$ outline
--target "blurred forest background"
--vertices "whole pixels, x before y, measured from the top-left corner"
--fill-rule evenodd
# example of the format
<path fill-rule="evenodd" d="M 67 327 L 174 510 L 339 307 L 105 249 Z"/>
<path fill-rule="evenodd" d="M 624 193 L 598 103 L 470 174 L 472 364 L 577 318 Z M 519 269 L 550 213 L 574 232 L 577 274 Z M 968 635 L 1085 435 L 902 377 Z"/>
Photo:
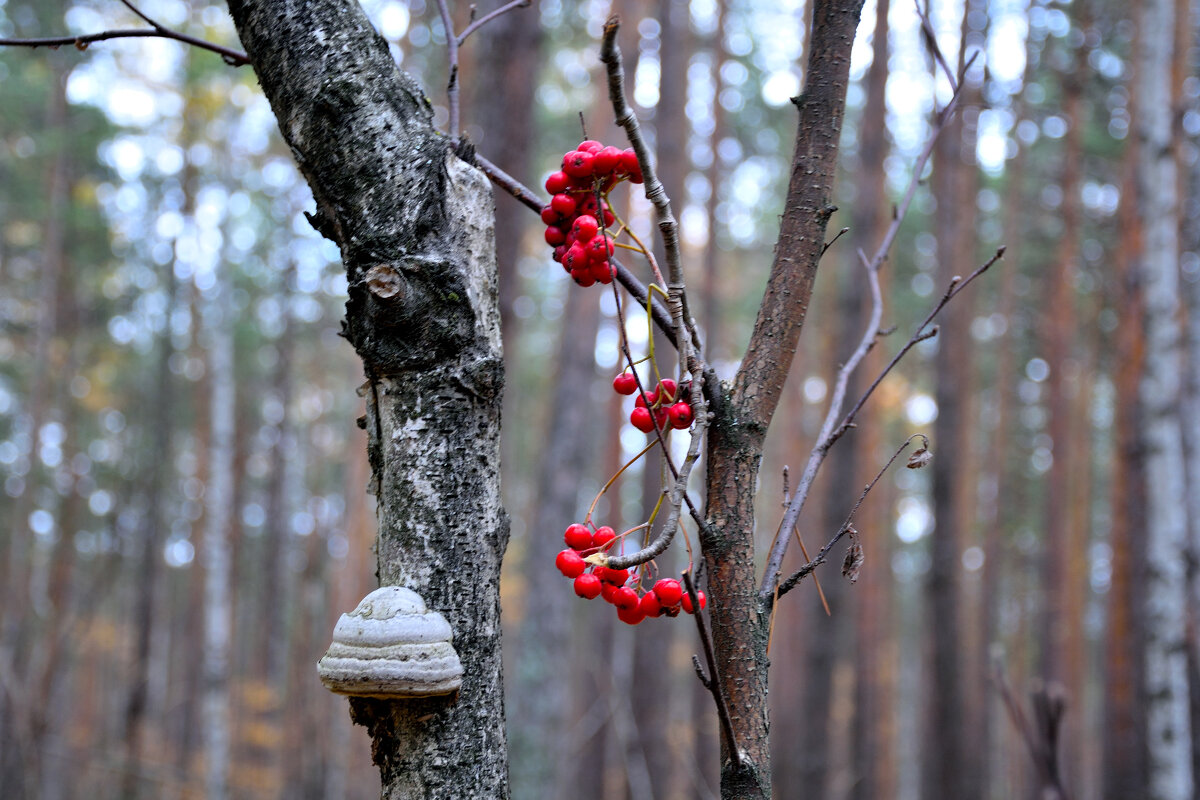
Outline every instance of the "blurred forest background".
<path fill-rule="evenodd" d="M 133 38 L 53 51 L 0 48 L 0 795 L 6 798 L 377 797 L 366 732 L 351 727 L 346 701 L 323 690 L 314 671 L 336 619 L 374 586 L 373 523 L 356 354 L 339 336 L 346 286 L 336 250 L 302 216 L 313 203 L 250 71 L 172 41 Z M 1164 397 L 1195 403 L 1200 351 L 1197 17 L 1181 0 L 1173 18 L 1139 39 L 1140 3 L 940 0 L 927 9 L 951 65 L 980 52 L 966 76 L 961 113 L 944 133 L 884 272 L 887 324 L 901 331 L 872 352 L 875 373 L 946 287 L 1006 244 L 1006 258 L 949 307 L 938 338 L 922 344 L 869 402 L 856 430 L 837 446 L 799 525 L 810 553 L 838 529 L 860 490 L 908 434 L 927 432 L 942 469 L 889 472 L 857 515 L 867 560 L 856 585 L 829 568 L 784 600 L 773 634 L 771 690 L 777 797 L 950 798 L 927 778 L 948 758 L 977 798 L 1027 797 L 1035 765 L 1004 706 L 1000 685 L 1034 722 L 1030 691 L 1065 699 L 1061 767 L 1074 797 L 1142 798 L 1150 765 L 1182 746 L 1191 773 L 1191 740 L 1158 747 L 1144 732 L 1153 714 L 1200 714 L 1200 684 L 1144 672 L 1148 652 L 1184 650 L 1183 597 L 1195 625 L 1199 495 L 1197 415 L 1171 407 L 1178 462 L 1149 483 L 1176 493 L 1173 516 L 1144 491 L 1146 455 L 1163 455 L 1137 393 L 1144 373 L 1168 376 Z M 620 425 L 628 411 L 609 386 L 616 367 L 616 323 L 610 295 L 576 289 L 548 255 L 538 217 L 499 193 L 497 207 L 507 378 L 503 488 L 513 527 L 502 586 L 514 798 L 714 798 L 718 766 L 715 713 L 689 662 L 698 645 L 693 626 L 652 619 L 633 629 L 574 595 L 552 566 L 563 532 L 641 439 Z M 475 33 L 461 54 L 465 130 L 483 155 L 536 188 L 580 138 L 579 111 L 592 137 L 618 145 L 597 56 L 601 23 L 618 11 L 634 101 L 656 145 L 661 174 L 679 214 L 695 314 L 724 377 L 746 341 L 770 262 L 790 160 L 808 22 L 805 0 L 538 0 Z M 855 49 L 833 229 L 850 230 L 826 255 L 787 398 L 771 433 L 765 477 L 806 459 L 836 367 L 858 340 L 867 308 L 858 248 L 873 252 L 948 89 L 936 72 L 911 2 L 868 1 Z M 445 36 L 432 0 L 363 2 L 402 66 L 420 79 L 445 124 Z M 0 37 L 46 36 L 144 25 L 117 1 L 0 0 Z M 196 36 L 237 47 L 225 6 L 194 0 L 144 0 L 147 15 Z M 602 518 L 637 524 L 658 483 L 654 464 L 626 476 Z M 1140 270 L 1153 258 L 1172 274 L 1165 302 L 1145 314 Z M 760 542 L 769 544 L 784 493 L 782 476 L 760 486 Z M 1139 119 L 1167 113 L 1168 146 L 1138 147 Z M 1138 89 L 1155 57 L 1168 60 L 1169 95 Z M 1163 585 L 1178 611 L 1166 622 L 1141 610 Z M 648 232 L 649 205 L 632 197 L 627 215 Z"/>

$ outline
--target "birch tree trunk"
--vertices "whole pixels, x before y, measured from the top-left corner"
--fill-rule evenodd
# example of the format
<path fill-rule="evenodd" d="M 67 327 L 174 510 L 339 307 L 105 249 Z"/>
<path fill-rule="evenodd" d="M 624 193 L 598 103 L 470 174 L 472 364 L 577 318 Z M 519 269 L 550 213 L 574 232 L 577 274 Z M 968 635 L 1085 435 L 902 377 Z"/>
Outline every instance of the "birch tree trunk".
<path fill-rule="evenodd" d="M 352 717 L 370 730 L 384 798 L 487 798 L 508 796 L 501 674 L 498 571 L 509 533 L 499 494 L 499 421 L 503 383 L 491 189 L 481 172 L 454 156 L 450 141 L 432 129 L 432 109 L 419 87 L 395 67 L 386 45 L 354 0 L 230 0 L 231 14 L 283 133 L 316 198 L 313 226 L 340 246 L 350 285 L 345 334 L 365 363 L 368 447 L 378 505 L 378 574 L 381 584 L 411 587 L 450 622 L 465 674 L 458 697 L 403 701 L 351 700 Z"/>
<path fill-rule="evenodd" d="M 1142 7 L 1140 18 L 1141 49 L 1137 93 L 1141 102 L 1138 123 L 1140 151 L 1138 203 L 1143 222 L 1142 280 L 1145 302 L 1145 360 L 1140 389 L 1143 412 L 1142 439 L 1145 453 L 1147 560 L 1146 605 L 1146 685 L 1149 794 L 1153 800 L 1182 800 L 1192 797 L 1191 740 L 1185 637 L 1187 528 L 1184 457 L 1180 408 L 1183 368 L 1182 331 L 1179 319 L 1178 228 L 1179 209 L 1172 137 L 1171 63 L 1174 33 L 1174 3 L 1170 0 L 1149 0 Z"/>

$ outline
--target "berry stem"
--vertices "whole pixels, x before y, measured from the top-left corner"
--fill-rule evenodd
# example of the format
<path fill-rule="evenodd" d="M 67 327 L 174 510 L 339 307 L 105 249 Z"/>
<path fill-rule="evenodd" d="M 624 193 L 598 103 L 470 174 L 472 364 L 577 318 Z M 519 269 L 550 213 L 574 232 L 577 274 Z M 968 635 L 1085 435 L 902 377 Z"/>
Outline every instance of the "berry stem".
<path fill-rule="evenodd" d="M 651 448 L 655 446 L 656 442 L 651 442 L 627 462 L 611 477 L 594 498 L 589 508 L 584 520 L 585 524 L 591 524 L 591 517 L 594 510 L 600 499 L 612 485 L 627 469 L 648 452 Z"/>

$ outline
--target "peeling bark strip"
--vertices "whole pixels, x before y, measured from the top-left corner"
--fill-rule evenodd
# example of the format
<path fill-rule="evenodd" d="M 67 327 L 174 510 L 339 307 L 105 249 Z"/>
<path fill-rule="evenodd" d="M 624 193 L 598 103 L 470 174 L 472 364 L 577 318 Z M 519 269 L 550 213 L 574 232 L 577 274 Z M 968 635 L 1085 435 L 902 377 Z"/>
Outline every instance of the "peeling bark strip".
<path fill-rule="evenodd" d="M 500 673 L 499 567 L 509 533 L 499 494 L 499 425 L 503 376 L 495 268 L 492 195 L 485 177 L 452 154 L 447 139 L 432 128 L 432 110 L 417 84 L 395 67 L 387 48 L 354 0 L 231 0 L 230 9 L 259 80 L 318 205 L 311 222 L 340 246 L 350 285 L 345 334 L 362 358 L 369 383 L 367 426 L 379 517 L 379 582 L 411 588 L 450 622 L 465 671 L 458 698 L 393 702 L 353 699 L 351 716 L 370 730 L 384 798 L 507 798 L 507 764 Z"/>

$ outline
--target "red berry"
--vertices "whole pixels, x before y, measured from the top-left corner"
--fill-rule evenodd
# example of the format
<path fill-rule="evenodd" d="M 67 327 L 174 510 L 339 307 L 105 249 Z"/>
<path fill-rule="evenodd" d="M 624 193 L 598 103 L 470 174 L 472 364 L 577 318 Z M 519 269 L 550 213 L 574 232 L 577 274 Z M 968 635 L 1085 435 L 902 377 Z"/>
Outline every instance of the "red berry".
<path fill-rule="evenodd" d="M 560 228 L 554 225 L 547 227 L 544 236 L 546 243 L 553 247 L 563 244 L 566 239 L 566 233 Z"/>
<path fill-rule="evenodd" d="M 595 217 L 585 214 L 576 218 L 571 230 L 575 235 L 577 241 L 583 243 L 587 243 L 593 240 L 597 233 L 599 227 Z"/>
<path fill-rule="evenodd" d="M 604 583 L 619 587 L 625 583 L 628 579 L 629 574 L 627 569 L 617 570 L 605 567 L 601 567 L 595 571 Z"/>
<path fill-rule="evenodd" d="M 658 401 L 658 392 L 656 388 L 653 392 L 645 393 L 647 392 L 640 393 L 635 401 L 635 405 L 638 407 L 645 407 L 652 406 Z"/>
<path fill-rule="evenodd" d="M 661 406 L 653 410 L 654 417 L 657 422 L 657 427 L 661 429 L 666 429 L 669 423 L 669 412 L 667 406 Z"/>
<path fill-rule="evenodd" d="M 662 606 L 674 606 L 680 603 L 683 594 L 683 590 L 678 580 L 672 579 L 660 579 L 655 584 L 652 591 Z"/>
<path fill-rule="evenodd" d="M 620 587 L 606 582 L 602 582 L 601 593 L 602 598 L 607 602 L 612 603 L 616 593 Z"/>
<path fill-rule="evenodd" d="M 644 407 L 637 407 L 631 412 L 630 421 L 633 426 L 645 433 L 650 433 L 654 431 L 655 427 L 650 411 Z"/>
<path fill-rule="evenodd" d="M 611 603 L 619 608 L 635 608 L 639 605 L 640 599 L 637 593 L 633 588 L 626 586 L 622 586 L 615 592 Z"/>
<path fill-rule="evenodd" d="M 612 255 L 614 251 L 614 246 L 611 236 L 607 234 L 603 236 L 595 236 L 586 241 L 590 256 L 594 259 L 606 259 Z"/>
<path fill-rule="evenodd" d="M 565 245 L 559 245 L 554 248 L 552 256 L 553 260 L 561 263 L 568 249 Z"/>
<path fill-rule="evenodd" d="M 583 574 L 587 566 L 582 557 L 578 552 L 568 549 L 560 552 L 556 558 L 556 566 L 562 574 L 568 578 L 575 578 Z"/>
<path fill-rule="evenodd" d="M 676 429 L 682 430 L 690 427 L 693 418 L 691 406 L 683 400 L 670 406 L 668 410 L 670 424 Z"/>
<path fill-rule="evenodd" d="M 654 592 L 648 592 L 639 600 L 639 609 L 646 617 L 659 617 L 662 611 L 662 605 L 660 601 L 656 596 Z"/>
<path fill-rule="evenodd" d="M 602 150 L 604 147 L 602 143 L 594 140 L 585 140 L 580 143 L 576 149 L 578 151 L 588 152 L 594 154 Z"/>
<path fill-rule="evenodd" d="M 591 546 L 595 548 L 603 548 L 615 539 L 616 535 L 614 529 L 608 526 L 600 526 L 592 536 Z"/>
<path fill-rule="evenodd" d="M 575 198 L 568 194 L 560 193 L 553 196 L 550 206 L 553 210 L 564 216 L 568 216 L 576 212 L 577 202 Z"/>
<path fill-rule="evenodd" d="M 588 288 L 596 283 L 595 279 L 588 268 L 585 266 L 581 268 L 572 269 L 570 273 L 572 278 L 576 284 L 584 288 Z"/>
<path fill-rule="evenodd" d="M 606 285 L 610 284 L 615 276 L 615 271 L 612 265 L 605 260 L 593 260 L 590 264 L 589 270 L 593 278 L 599 283 Z"/>
<path fill-rule="evenodd" d="M 594 154 L 593 167 L 596 175 L 608 175 L 614 171 L 618 166 L 621 158 L 621 150 L 612 146 L 604 147 Z"/>
<path fill-rule="evenodd" d="M 590 257 L 584 245 L 577 242 L 570 246 L 563 258 L 563 263 L 569 270 L 573 271 L 586 270 Z"/>
<path fill-rule="evenodd" d="M 641 168 L 634 150 L 630 149 L 626 149 L 621 153 L 620 160 L 619 169 L 629 176 L 630 180 L 634 183 L 642 183 L 643 179 Z"/>
<path fill-rule="evenodd" d="M 569 187 L 570 179 L 566 173 L 560 171 L 551 174 L 545 181 L 545 188 L 551 195 L 562 193 Z"/>
<path fill-rule="evenodd" d="M 684 611 L 690 614 L 694 613 L 694 607 L 689 594 L 684 593 L 681 598 L 681 603 Z M 701 609 L 705 608 L 706 604 L 706 597 L 704 592 L 698 590 L 696 594 Z"/>
<path fill-rule="evenodd" d="M 657 389 L 659 396 L 662 397 L 664 402 L 673 402 L 676 398 L 677 384 L 673 379 L 665 378 L 659 381 Z"/>
<path fill-rule="evenodd" d="M 589 549 L 592 545 L 592 532 L 583 524 L 576 523 L 568 526 L 564 534 L 564 539 L 567 546 L 575 550 L 584 550 Z"/>
<path fill-rule="evenodd" d="M 629 372 L 623 372 L 614 378 L 613 385 L 614 389 L 618 394 L 625 395 L 633 395 L 637 390 L 637 380 L 633 373 Z"/>
<path fill-rule="evenodd" d="M 574 579 L 574 591 L 580 597 L 587 599 L 593 599 L 600 595 L 602 590 L 602 585 L 600 580 L 594 574 L 586 573 L 580 575 Z"/>
<path fill-rule="evenodd" d="M 563 220 L 563 215 L 560 214 L 548 205 L 542 209 L 540 213 L 543 223 L 549 226 L 552 225 L 556 225 Z"/>
<path fill-rule="evenodd" d="M 593 156 L 590 152 L 582 151 L 573 151 L 564 157 L 563 170 L 567 175 L 576 178 L 592 177 L 593 173 Z"/>
<path fill-rule="evenodd" d="M 611 227 L 616 223 L 616 219 L 612 212 L 606 207 L 603 211 L 605 225 L 606 229 Z"/>
<path fill-rule="evenodd" d="M 639 605 L 632 608 L 618 608 L 618 617 L 621 621 L 631 625 L 637 625 L 646 617 L 641 611 Z"/>

